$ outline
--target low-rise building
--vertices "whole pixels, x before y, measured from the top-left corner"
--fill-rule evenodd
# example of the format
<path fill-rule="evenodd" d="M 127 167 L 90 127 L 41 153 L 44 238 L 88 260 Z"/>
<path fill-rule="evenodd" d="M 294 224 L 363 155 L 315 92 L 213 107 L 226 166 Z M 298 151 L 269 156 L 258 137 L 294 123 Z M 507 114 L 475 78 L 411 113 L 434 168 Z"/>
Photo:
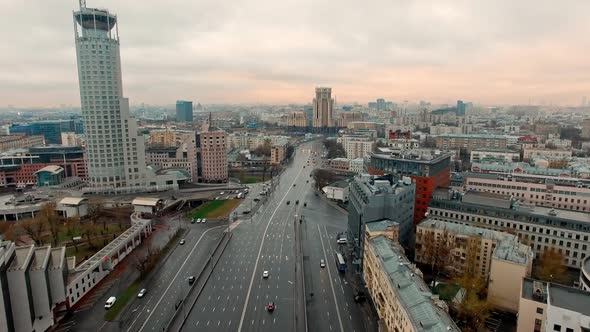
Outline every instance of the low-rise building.
<path fill-rule="evenodd" d="M 402 249 L 396 247 L 392 241 L 382 235 L 364 241 L 363 272 L 363 278 L 369 293 L 378 313 L 381 323 L 386 327 L 387 331 L 406 331 L 410 332 L 435 331 L 460 331 L 448 314 L 448 308 L 444 301 L 433 295 L 423 280 L 421 272 L 406 258 Z"/>
<path fill-rule="evenodd" d="M 464 274 L 467 268 L 474 270 L 476 276 L 489 283 L 488 294 L 488 299 L 492 305 L 508 311 L 517 312 L 518 308 L 518 295 L 520 280 L 524 277 L 530 276 L 534 255 L 530 247 L 520 243 L 516 235 L 488 229 L 432 219 L 424 219 L 417 227 L 416 236 L 416 254 L 415 261 L 424 264 L 430 264 L 434 249 L 433 242 L 440 241 L 445 242 L 437 244 L 439 249 L 442 245 L 448 248 L 449 257 L 446 269 L 450 274 Z"/>
<path fill-rule="evenodd" d="M 497 149 L 481 148 L 471 150 L 470 159 L 470 163 L 478 162 L 476 163 L 485 162 L 492 162 L 496 161 L 507 162 L 516 162 L 520 161 L 520 153 L 518 152 L 506 149 Z"/>
<path fill-rule="evenodd" d="M 590 246 L 588 242 L 590 235 L 590 213 L 555 209 L 546 207 L 526 205 L 518 203 L 509 196 L 485 192 L 477 192 L 469 191 L 462 195 L 455 193 L 451 194 L 446 190 L 439 190 L 433 194 L 429 209 L 429 214 L 432 219 L 446 221 L 516 234 L 521 241 L 526 241 L 535 253 L 536 257 L 540 257 L 544 251 L 553 248 L 565 256 L 565 264 L 569 267 L 579 269 L 584 258 L 590 255 Z"/>
<path fill-rule="evenodd" d="M 393 148 L 391 149 L 406 150 L 418 149 L 419 147 L 419 141 L 416 139 L 405 139 L 401 138 L 403 139 L 390 139 L 387 143 L 388 147 Z"/>
<path fill-rule="evenodd" d="M 65 197 L 59 201 L 55 209 L 58 214 L 64 218 L 82 218 L 88 215 L 88 203 L 86 198 L 74 197 Z"/>
<path fill-rule="evenodd" d="M 350 172 L 359 173 L 363 173 L 367 172 L 365 170 L 364 164 L 365 166 L 365 159 L 363 158 L 357 158 L 355 159 L 351 159 L 349 163 L 349 170 Z"/>
<path fill-rule="evenodd" d="M 286 157 L 286 153 L 287 145 L 286 143 L 282 144 L 276 144 L 272 146 L 271 147 L 271 154 L 270 161 L 271 165 L 278 165 L 282 164 Z"/>
<path fill-rule="evenodd" d="M 22 134 L 16 134 L 10 135 L 0 136 L 0 152 L 16 149 L 24 149 L 32 147 L 43 146 L 45 143 L 44 136 L 38 135 L 29 136 Z"/>
<path fill-rule="evenodd" d="M 527 161 L 531 161 L 536 158 L 562 159 L 568 159 L 572 157 L 572 150 L 566 149 L 548 149 L 542 148 L 535 147 L 531 148 L 523 148 L 523 160 Z"/>
<path fill-rule="evenodd" d="M 347 172 L 350 170 L 350 159 L 346 158 L 336 158 L 329 160 L 328 164 L 330 169 L 338 171 Z"/>
<path fill-rule="evenodd" d="M 326 195 L 327 198 L 338 201 L 343 202 L 347 202 L 349 198 L 349 185 L 347 181 L 338 181 L 322 188 L 322 192 Z"/>
<path fill-rule="evenodd" d="M 464 186 L 464 190 L 495 193 L 511 196 L 523 203 L 555 208 L 579 211 L 590 211 L 590 181 L 568 177 L 543 176 L 527 174 L 494 174 L 484 173 L 466 172 L 462 174 Z"/>
<path fill-rule="evenodd" d="M 309 120 L 306 112 L 291 112 L 289 115 L 287 122 L 288 126 L 293 127 L 301 128 L 305 128 L 309 127 Z"/>
<path fill-rule="evenodd" d="M 517 332 L 533 332 L 550 331 L 573 332 L 575 331 L 586 332 L 590 331 L 590 292 L 554 283 L 545 282 L 528 278 L 522 280 L 521 286 L 517 326 Z"/>
<path fill-rule="evenodd" d="M 60 166 L 54 165 L 48 165 L 39 170 L 34 173 L 37 179 L 37 184 L 39 187 L 46 186 L 55 186 L 61 184 L 64 180 L 64 168 Z"/>
<path fill-rule="evenodd" d="M 436 147 L 440 149 L 447 150 L 461 149 L 470 154 L 472 150 L 479 148 L 507 149 L 507 138 L 501 135 L 485 134 L 443 134 L 435 137 Z"/>

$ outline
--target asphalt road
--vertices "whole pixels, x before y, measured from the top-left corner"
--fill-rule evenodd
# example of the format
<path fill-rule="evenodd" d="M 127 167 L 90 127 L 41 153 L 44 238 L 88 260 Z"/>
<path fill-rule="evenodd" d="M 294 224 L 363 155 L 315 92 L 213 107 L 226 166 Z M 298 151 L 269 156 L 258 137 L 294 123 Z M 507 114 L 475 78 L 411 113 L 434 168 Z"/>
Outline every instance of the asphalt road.
<path fill-rule="evenodd" d="M 192 309 L 184 327 L 184 331 L 293 331 L 295 318 L 305 316 L 304 312 L 295 312 L 294 289 L 294 223 L 302 214 L 306 217 L 302 228 L 306 289 L 307 294 L 312 288 L 315 295 L 307 300 L 309 331 L 364 331 L 359 308 L 353 301 L 352 290 L 336 269 L 333 257 L 336 246 L 336 233 L 346 229 L 346 215 L 314 195 L 310 176 L 313 162 L 307 163 L 311 150 L 321 151 L 321 143 L 307 143 L 299 147 L 294 159 L 279 179 L 275 179 L 275 189 L 251 218 L 240 217 L 239 225 L 233 229 L 233 237 L 196 304 Z M 271 301 L 276 304 L 276 310 L 272 313 L 265 311 L 265 305 Z M 326 260 L 326 268 L 320 268 L 319 262 L 322 258 Z M 269 278 L 262 278 L 264 270 L 269 272 Z"/>
<path fill-rule="evenodd" d="M 162 331 L 175 312 L 175 304 L 185 296 L 189 289 L 187 278 L 192 275 L 196 276 L 199 272 L 201 267 L 207 259 L 226 226 L 210 224 L 189 224 L 184 222 L 189 231 L 184 236 L 186 243 L 182 245 L 178 245 L 171 255 L 151 281 L 141 287 L 147 288 L 147 294 L 142 298 L 134 298 L 130 304 L 120 316 L 121 324 L 121 331 Z"/>

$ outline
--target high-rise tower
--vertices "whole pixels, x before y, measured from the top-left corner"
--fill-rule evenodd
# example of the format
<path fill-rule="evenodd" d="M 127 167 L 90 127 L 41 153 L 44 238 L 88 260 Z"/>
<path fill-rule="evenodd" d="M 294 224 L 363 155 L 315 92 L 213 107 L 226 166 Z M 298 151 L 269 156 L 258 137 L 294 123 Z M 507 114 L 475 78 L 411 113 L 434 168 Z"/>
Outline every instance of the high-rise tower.
<path fill-rule="evenodd" d="M 333 112 L 333 108 L 334 100 L 331 96 L 331 88 L 323 87 L 317 87 L 315 91 L 317 96 L 313 100 L 313 127 L 317 128 L 321 128 L 334 127 Z"/>
<path fill-rule="evenodd" d="M 80 0 L 80 10 L 73 13 L 74 23 L 82 115 L 86 134 L 86 152 L 88 168 L 88 178 L 90 186 L 112 188 L 144 186 L 153 183 L 147 180 L 145 160 L 144 138 L 137 134 L 136 120 L 130 117 L 128 99 L 123 96 L 117 16 L 104 9 L 87 8 L 84 0 Z"/>

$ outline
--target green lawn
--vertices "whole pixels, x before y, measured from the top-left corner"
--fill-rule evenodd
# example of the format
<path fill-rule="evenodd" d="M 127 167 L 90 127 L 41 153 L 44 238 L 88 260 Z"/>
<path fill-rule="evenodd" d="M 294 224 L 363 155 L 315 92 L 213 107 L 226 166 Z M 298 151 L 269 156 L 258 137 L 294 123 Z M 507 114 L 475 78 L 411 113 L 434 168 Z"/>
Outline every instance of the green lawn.
<path fill-rule="evenodd" d="M 86 256 L 90 257 L 96 253 L 96 251 L 89 248 L 87 244 L 83 243 L 82 243 L 77 246 L 77 252 L 75 247 L 71 246 L 66 248 L 66 257 L 75 256 L 76 256 L 76 264 L 80 263 L 84 260 Z"/>
<path fill-rule="evenodd" d="M 256 175 L 247 175 L 239 178 L 241 183 L 244 184 L 249 184 L 262 182 L 262 176 Z M 268 176 L 267 177 L 268 179 Z"/>
<path fill-rule="evenodd" d="M 447 301 L 452 301 L 452 300 L 455 296 L 459 290 L 461 288 L 457 285 L 453 285 L 440 283 L 433 289 L 433 293 L 438 294 L 442 300 Z"/>
<path fill-rule="evenodd" d="M 127 304 L 132 297 L 136 296 L 139 290 L 140 285 L 140 281 L 137 280 L 132 284 L 122 293 L 118 295 L 115 304 L 105 313 L 104 320 L 111 321 L 115 320 L 121 311 Z"/>
<path fill-rule="evenodd" d="M 193 210 L 188 213 L 188 218 L 217 218 L 224 217 L 228 215 L 240 204 L 241 200 L 237 199 L 232 199 L 230 200 L 216 200 L 210 201 L 205 203 Z"/>

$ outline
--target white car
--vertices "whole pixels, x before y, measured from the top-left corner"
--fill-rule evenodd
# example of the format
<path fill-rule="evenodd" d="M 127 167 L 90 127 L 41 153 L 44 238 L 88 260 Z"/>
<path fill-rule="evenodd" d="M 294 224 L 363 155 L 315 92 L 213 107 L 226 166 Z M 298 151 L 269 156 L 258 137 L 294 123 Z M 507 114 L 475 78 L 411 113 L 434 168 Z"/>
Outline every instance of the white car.
<path fill-rule="evenodd" d="M 263 274 L 263 278 L 268 278 L 269 276 L 269 272 L 268 271 L 264 271 Z"/>
<path fill-rule="evenodd" d="M 338 239 L 337 240 L 337 244 L 345 244 L 347 243 L 347 239 L 345 238 L 340 238 Z"/>
<path fill-rule="evenodd" d="M 224 195 L 224 192 L 220 192 L 220 195 Z"/>
<path fill-rule="evenodd" d="M 200 219 L 199 217 L 196 221 L 196 223 L 201 223 L 202 221 L 201 217 Z"/>
<path fill-rule="evenodd" d="M 108 298 L 105 304 L 105 309 L 109 309 L 114 305 L 116 301 L 116 297 L 112 296 Z"/>
<path fill-rule="evenodd" d="M 205 223 L 206 222 L 206 218 L 202 218 L 204 219 L 201 219 L 201 223 Z"/>
<path fill-rule="evenodd" d="M 144 288 L 140 290 L 137 296 L 139 298 L 145 297 L 143 296 L 147 293 L 147 289 Z"/>
<path fill-rule="evenodd" d="M 185 243 L 185 239 L 181 239 L 179 243 L 180 245 L 184 245 Z"/>

